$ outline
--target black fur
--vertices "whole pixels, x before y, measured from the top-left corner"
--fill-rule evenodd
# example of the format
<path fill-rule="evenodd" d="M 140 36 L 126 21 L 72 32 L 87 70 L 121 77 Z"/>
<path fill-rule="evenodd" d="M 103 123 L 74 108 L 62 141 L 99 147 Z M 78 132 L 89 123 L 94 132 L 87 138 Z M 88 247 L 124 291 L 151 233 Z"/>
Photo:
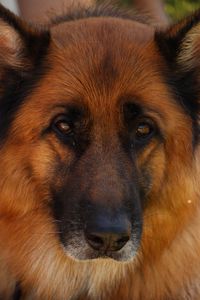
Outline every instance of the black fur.
<path fill-rule="evenodd" d="M 188 17 L 184 20 L 180 22 L 180 26 L 179 30 L 172 32 L 174 25 L 165 32 L 157 32 L 155 35 L 155 40 L 157 44 L 159 50 L 161 54 L 164 58 L 166 62 L 167 66 L 167 70 L 165 74 L 167 84 L 171 87 L 177 101 L 183 108 L 186 113 L 190 115 L 193 123 L 193 144 L 195 145 L 199 142 L 200 136 L 199 120 L 200 110 L 200 104 L 198 100 L 199 99 L 200 91 L 199 75 L 198 74 L 199 70 L 199 66 L 194 65 L 192 69 L 188 71 L 183 69 L 178 63 L 177 59 L 179 54 L 181 50 L 182 44 L 185 38 L 188 33 L 192 28 L 200 23 L 200 10 L 193 15 Z"/>
<path fill-rule="evenodd" d="M 20 285 L 21 284 L 17 283 L 14 293 L 13 298 L 13 300 L 20 300 L 22 296 L 22 292 L 20 286 Z"/>
<path fill-rule="evenodd" d="M 46 72 L 47 68 L 46 66 L 41 66 L 36 69 L 32 70 L 31 75 L 26 76 L 19 72 L 15 70 L 11 69 L 6 70 L 4 75 L 5 79 L 9 78 L 8 82 L 4 84 L 4 91 L 0 99 L 0 145 L 5 139 L 9 131 L 12 122 L 16 114 L 16 113 L 24 102 L 27 96 L 37 84 L 40 80 L 44 73 Z"/>
<path fill-rule="evenodd" d="M 177 97 L 176 97 L 178 101 L 182 106 L 187 114 L 189 114 L 192 120 L 193 126 L 193 142 L 194 148 L 199 143 L 200 135 L 199 119 L 200 111 L 199 102 L 200 89 L 200 85 L 197 79 L 197 70 L 192 70 L 194 71 L 180 73 L 179 75 L 174 78 L 174 85 L 172 85 Z"/>
<path fill-rule="evenodd" d="M 41 77 L 45 71 L 44 62 L 44 58 L 47 52 L 50 39 L 49 33 L 46 31 L 38 31 L 33 28 L 29 28 L 29 26 L 25 24 L 17 17 L 1 5 L 0 6 L 0 18 L 9 25 L 16 30 L 16 31 L 20 36 L 22 43 L 24 46 L 22 53 L 20 54 L 20 58 L 22 61 L 22 66 L 24 60 L 25 64 L 23 69 L 18 70 L 8 66 L 0 70 L 2 79 L 1 80 L 1 90 L 2 88 L 0 99 L 0 144 L 6 135 L 16 112 L 22 104 L 24 99 L 31 91 L 36 84 L 41 78 Z"/>

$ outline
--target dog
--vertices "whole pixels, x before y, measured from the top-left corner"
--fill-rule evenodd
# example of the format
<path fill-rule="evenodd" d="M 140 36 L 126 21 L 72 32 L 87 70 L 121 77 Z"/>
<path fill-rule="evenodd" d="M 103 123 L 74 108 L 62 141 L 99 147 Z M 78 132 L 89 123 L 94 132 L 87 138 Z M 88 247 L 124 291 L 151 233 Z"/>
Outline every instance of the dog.
<path fill-rule="evenodd" d="M 162 31 L 156 31 L 142 18 L 132 16 L 110 6 L 100 6 L 84 9 L 79 8 L 57 17 L 44 27 L 38 28 L 26 23 L 0 5 L 0 171 L 0 294 L 2 299 L 80 300 L 194 300 L 200 298 L 200 238 L 200 213 L 199 209 L 200 193 L 200 110 L 199 105 L 200 89 L 199 63 L 200 35 L 200 11 Z"/>

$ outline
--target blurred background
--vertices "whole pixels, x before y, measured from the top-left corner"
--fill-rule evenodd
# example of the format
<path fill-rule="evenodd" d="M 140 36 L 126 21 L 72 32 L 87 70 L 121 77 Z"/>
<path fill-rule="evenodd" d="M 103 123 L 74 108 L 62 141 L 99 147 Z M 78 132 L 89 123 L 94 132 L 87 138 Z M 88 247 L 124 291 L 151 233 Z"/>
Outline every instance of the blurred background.
<path fill-rule="evenodd" d="M 179 19 L 188 13 L 200 8 L 200 0 L 168 0 L 167 2 L 166 0 L 165 8 L 167 12 L 171 17 L 173 19 Z"/>
<path fill-rule="evenodd" d="M 199 8 L 200 8 L 200 0 L 165 0 L 164 2 L 164 6 L 166 13 L 173 19 L 171 20 L 176 20 L 181 18 L 187 14 Z M 132 0 L 120 0 L 121 4 L 124 5 L 128 6 L 132 5 L 134 1 Z M 150 2 L 155 2 L 155 0 L 147 0 Z"/>
<path fill-rule="evenodd" d="M 187 14 L 195 10 L 200 7 L 200 0 L 118 0 L 120 5 L 128 7 L 134 6 L 139 8 L 139 10 L 144 11 L 150 11 L 150 13 L 156 14 L 157 20 L 167 24 L 167 19 L 165 19 L 165 12 L 170 20 L 176 20 L 181 18 Z M 22 15 L 26 19 L 33 21 L 43 21 L 46 13 L 49 10 L 53 9 L 57 11 L 61 11 L 61 6 L 63 9 L 63 5 L 66 5 L 70 2 L 74 1 L 74 3 L 91 3 L 95 0 L 0 0 L 0 4 L 1 3 L 17 13 Z M 103 0 L 96 0 L 100 2 Z M 158 19 L 160 15 L 160 20 Z"/>

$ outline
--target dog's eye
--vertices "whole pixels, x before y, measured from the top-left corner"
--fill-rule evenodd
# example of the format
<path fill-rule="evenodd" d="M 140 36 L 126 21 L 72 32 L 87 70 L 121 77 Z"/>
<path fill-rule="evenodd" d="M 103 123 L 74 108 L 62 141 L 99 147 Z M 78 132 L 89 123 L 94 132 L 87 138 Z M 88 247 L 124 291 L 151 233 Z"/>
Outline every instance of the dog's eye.
<path fill-rule="evenodd" d="M 69 122 L 65 116 L 60 116 L 54 120 L 53 127 L 54 131 L 59 134 L 63 136 L 71 136 L 73 133 L 72 127 Z"/>
<path fill-rule="evenodd" d="M 68 123 L 67 125 L 67 123 L 63 121 L 60 121 L 56 123 L 56 126 L 59 131 L 63 133 L 61 134 L 69 134 L 71 132 L 71 128 L 70 127 Z"/>
<path fill-rule="evenodd" d="M 141 141 L 151 138 L 154 133 L 155 130 L 152 122 L 142 121 L 137 124 L 135 132 L 135 136 L 136 140 Z"/>

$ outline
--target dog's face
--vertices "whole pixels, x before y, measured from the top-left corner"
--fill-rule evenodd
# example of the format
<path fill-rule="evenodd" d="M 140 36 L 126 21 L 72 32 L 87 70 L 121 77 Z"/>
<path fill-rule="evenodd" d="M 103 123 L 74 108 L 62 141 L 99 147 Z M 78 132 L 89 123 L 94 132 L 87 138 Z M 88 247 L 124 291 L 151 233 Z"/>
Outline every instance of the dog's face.
<path fill-rule="evenodd" d="M 152 30 L 133 21 L 125 20 L 92 18 L 75 22 L 66 22 L 54 25 L 51 29 L 51 40 L 42 62 L 34 73 L 33 78 L 24 80 L 24 86 L 20 86 L 20 93 L 16 92 L 16 98 L 20 100 L 13 117 L 9 122 L 3 142 L 4 164 L 10 167 L 11 171 L 6 168 L 4 177 L 11 172 L 10 181 L 16 185 L 15 190 L 19 202 L 16 211 L 27 213 L 36 209 L 48 211 L 57 231 L 56 240 L 63 248 L 67 255 L 79 260 L 85 260 L 104 257 L 121 261 L 133 259 L 139 249 L 144 252 L 150 249 L 148 235 L 154 234 L 155 239 L 151 244 L 157 243 L 162 248 L 176 231 L 177 221 L 174 217 L 178 210 L 184 224 L 188 200 L 180 186 L 189 180 L 186 174 L 191 170 L 197 126 L 194 116 L 187 113 L 178 101 L 171 85 L 166 82 L 171 75 L 162 51 L 152 40 Z M 2 99 L 8 99 L 10 91 L 8 87 Z M 160 226 L 165 226 L 164 232 L 160 232 Z"/>

